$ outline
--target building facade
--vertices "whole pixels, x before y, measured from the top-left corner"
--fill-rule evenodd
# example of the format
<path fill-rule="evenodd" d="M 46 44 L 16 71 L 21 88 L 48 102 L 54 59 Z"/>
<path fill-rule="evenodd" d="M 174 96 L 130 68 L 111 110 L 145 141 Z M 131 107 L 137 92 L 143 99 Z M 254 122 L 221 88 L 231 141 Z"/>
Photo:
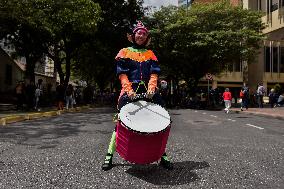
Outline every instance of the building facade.
<path fill-rule="evenodd" d="M 26 65 L 26 61 L 24 57 L 22 57 L 15 59 L 12 58 L 12 54 L 15 52 L 15 48 L 7 41 L 3 40 L 0 40 L 0 103 L 13 101 L 13 97 L 15 92 L 15 88 L 18 82 L 22 81 L 28 84 L 27 80 L 25 78 Z M 44 80 L 43 81 L 43 85 L 47 87 L 47 86 L 51 86 L 51 90 L 55 90 L 56 77 L 56 73 L 54 71 L 54 65 L 52 61 L 46 57 L 44 59 L 36 63 L 35 68 L 35 83 L 40 79 Z"/>
<path fill-rule="evenodd" d="M 259 52 L 257 59 L 253 64 L 249 64 L 249 81 L 250 85 L 254 85 L 261 81 L 268 90 L 278 83 L 284 87 L 284 0 L 243 0 L 243 8 L 250 9 L 263 12 L 265 14 L 262 18 L 263 23 L 265 23 L 266 27 L 262 32 L 266 35 L 266 38 L 261 49 L 260 48 Z"/>
<path fill-rule="evenodd" d="M 231 4 L 236 6 L 239 5 L 243 6 L 244 9 L 249 9 L 257 11 L 260 11 L 264 13 L 262 20 L 266 27 L 262 32 L 264 33 L 266 37 L 265 41 L 261 42 L 263 44 L 256 56 L 255 62 L 248 64 L 244 62 L 237 63 L 230 68 L 229 68 L 218 76 L 213 76 L 213 81 L 210 81 L 210 87 L 214 88 L 221 87 L 229 87 L 235 90 L 239 90 L 243 83 L 247 81 L 248 86 L 253 90 L 255 90 L 258 83 L 263 83 L 268 90 L 276 84 L 280 84 L 284 89 L 284 0 L 230 0 Z M 219 1 L 217 0 L 195 0 L 191 3 L 209 3 Z M 208 86 L 205 78 L 200 82 L 200 86 Z"/>
<path fill-rule="evenodd" d="M 192 0 L 178 0 L 178 5 L 179 7 L 183 6 L 188 7 L 192 2 Z"/>
<path fill-rule="evenodd" d="M 14 91 L 15 87 L 20 80 L 21 82 L 24 78 L 24 70 L 25 70 L 24 66 L 19 63 L 15 61 L 1 48 L 0 49 L 0 93 L 5 93 L 3 92 L 11 93 Z"/>

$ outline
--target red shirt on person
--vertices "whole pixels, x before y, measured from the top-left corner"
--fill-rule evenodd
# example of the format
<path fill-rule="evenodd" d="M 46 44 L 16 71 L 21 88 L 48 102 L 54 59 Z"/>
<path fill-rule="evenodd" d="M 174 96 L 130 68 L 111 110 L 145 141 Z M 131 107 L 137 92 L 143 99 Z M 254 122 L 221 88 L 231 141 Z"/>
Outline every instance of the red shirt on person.
<path fill-rule="evenodd" d="M 232 97 L 231 92 L 224 92 L 223 95 L 223 99 L 226 100 L 232 100 Z"/>

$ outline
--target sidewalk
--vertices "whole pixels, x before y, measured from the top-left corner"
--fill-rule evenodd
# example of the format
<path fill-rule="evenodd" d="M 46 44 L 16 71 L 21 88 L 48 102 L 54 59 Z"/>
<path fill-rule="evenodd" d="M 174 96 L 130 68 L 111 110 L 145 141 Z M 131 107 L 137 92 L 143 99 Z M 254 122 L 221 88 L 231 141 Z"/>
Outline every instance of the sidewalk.
<path fill-rule="evenodd" d="M 92 108 L 88 105 L 85 106 L 75 107 L 75 108 L 67 110 L 58 110 L 56 109 L 58 108 L 54 107 L 43 108 L 40 112 L 36 111 L 1 111 L 0 114 L 0 125 L 4 126 L 7 124 L 22 121 L 35 119 L 43 117 L 48 117 L 60 115 L 63 113 L 70 112 L 76 112 Z"/>
<path fill-rule="evenodd" d="M 284 107 L 277 107 L 275 108 L 265 107 L 263 108 L 248 108 L 248 110 L 241 111 L 240 108 L 231 108 L 231 110 L 237 112 L 237 113 L 241 113 L 257 115 L 267 117 L 275 118 L 284 120 Z"/>

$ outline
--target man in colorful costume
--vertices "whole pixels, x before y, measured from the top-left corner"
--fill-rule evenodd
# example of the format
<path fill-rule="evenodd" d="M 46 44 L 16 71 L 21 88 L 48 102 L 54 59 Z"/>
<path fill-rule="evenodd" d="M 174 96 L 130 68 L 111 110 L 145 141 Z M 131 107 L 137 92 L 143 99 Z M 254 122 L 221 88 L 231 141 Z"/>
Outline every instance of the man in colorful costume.
<path fill-rule="evenodd" d="M 157 93 L 155 93 L 157 85 L 158 75 L 160 72 L 160 68 L 158 64 L 158 60 L 152 50 L 147 50 L 146 47 L 150 42 L 150 38 L 148 30 L 143 24 L 140 20 L 134 29 L 133 28 L 132 34 L 128 34 L 128 40 L 133 43 L 133 46 L 131 47 L 121 49 L 115 59 L 117 67 L 117 74 L 120 80 L 122 88 L 118 102 L 118 110 L 119 110 L 132 99 L 135 97 L 136 93 L 147 93 L 147 98 L 152 99 L 153 102 L 162 106 L 164 106 L 161 96 Z M 112 135 L 107 154 L 104 162 L 101 168 L 106 171 L 113 167 L 112 162 L 112 158 L 115 151 L 116 145 L 116 131 L 114 131 Z M 173 167 L 168 158 L 165 152 L 161 158 L 160 165 L 165 168 L 171 170 Z"/>

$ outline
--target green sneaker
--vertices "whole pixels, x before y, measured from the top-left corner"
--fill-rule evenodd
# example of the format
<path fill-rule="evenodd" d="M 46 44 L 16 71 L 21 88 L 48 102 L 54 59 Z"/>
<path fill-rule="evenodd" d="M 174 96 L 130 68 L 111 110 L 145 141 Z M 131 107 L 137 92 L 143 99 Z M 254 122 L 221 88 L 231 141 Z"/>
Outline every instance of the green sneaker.
<path fill-rule="evenodd" d="M 166 169 L 171 170 L 173 169 L 173 165 L 168 159 L 166 154 L 165 152 L 161 158 L 160 165 L 161 166 Z"/>
<path fill-rule="evenodd" d="M 104 162 L 102 166 L 102 170 L 106 171 L 111 169 L 113 167 L 112 160 L 113 154 L 107 153 L 106 157 L 105 158 Z"/>

